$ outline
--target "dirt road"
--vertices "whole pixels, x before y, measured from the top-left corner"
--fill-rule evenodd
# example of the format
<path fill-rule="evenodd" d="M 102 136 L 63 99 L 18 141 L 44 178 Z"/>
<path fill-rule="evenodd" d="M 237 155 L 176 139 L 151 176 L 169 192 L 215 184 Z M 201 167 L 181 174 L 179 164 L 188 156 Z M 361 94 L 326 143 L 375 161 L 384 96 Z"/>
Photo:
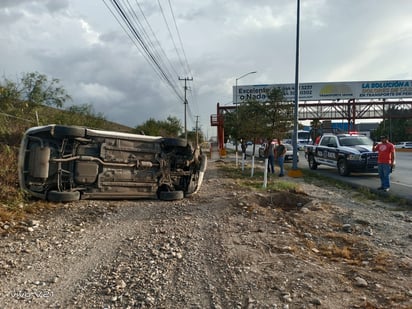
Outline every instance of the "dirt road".
<path fill-rule="evenodd" d="M 330 187 L 320 187 L 287 177 L 281 181 L 300 181 L 300 191 L 287 193 L 254 191 L 240 187 L 218 168 L 220 163 L 210 162 L 204 185 L 198 194 L 188 199 L 174 202 L 148 201 L 85 201 L 59 205 L 22 222 L 0 222 L 0 308 L 260 308 L 412 308 L 412 248 L 411 211 L 396 208 L 378 201 L 357 200 L 356 193 Z"/>

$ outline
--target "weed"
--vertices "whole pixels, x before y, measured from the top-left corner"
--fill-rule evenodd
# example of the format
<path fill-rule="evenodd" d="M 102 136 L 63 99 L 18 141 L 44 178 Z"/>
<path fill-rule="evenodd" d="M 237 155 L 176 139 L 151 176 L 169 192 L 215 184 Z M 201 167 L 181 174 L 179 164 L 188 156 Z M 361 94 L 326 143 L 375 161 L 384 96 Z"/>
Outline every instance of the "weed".
<path fill-rule="evenodd" d="M 0 170 L 0 220 L 5 221 L 9 221 L 12 219 L 20 218 L 23 214 L 22 206 L 24 202 L 24 195 L 20 189 L 19 184 L 17 170 L 17 157 L 18 151 L 17 147 L 13 147 L 2 144 L 0 147 L 0 160 L 2 167 Z"/>
<path fill-rule="evenodd" d="M 255 190 L 280 191 L 285 191 L 297 193 L 301 192 L 300 185 L 294 182 L 275 178 L 268 181 L 266 188 L 263 188 L 264 171 L 256 169 L 253 177 L 250 176 L 250 169 L 245 168 L 243 172 L 240 168 L 236 167 L 234 163 L 226 163 L 224 164 L 220 164 L 219 167 L 227 176 L 236 180 L 237 184 L 247 188 L 251 188 Z"/>

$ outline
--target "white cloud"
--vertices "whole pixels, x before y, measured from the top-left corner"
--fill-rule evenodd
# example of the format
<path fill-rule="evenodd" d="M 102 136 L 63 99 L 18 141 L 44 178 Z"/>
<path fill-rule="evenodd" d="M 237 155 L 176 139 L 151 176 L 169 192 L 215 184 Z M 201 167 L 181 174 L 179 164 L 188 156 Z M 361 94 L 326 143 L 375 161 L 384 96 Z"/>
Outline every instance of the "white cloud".
<path fill-rule="evenodd" d="M 133 126 L 142 123 L 149 118 L 166 119 L 170 114 L 179 117 L 183 121 L 183 103 L 159 77 L 133 44 L 102 1 L 66 0 L 21 0 L 17 1 L 3 0 L 0 4 L 0 42 L 3 47 L 0 51 L 2 75 L 13 78 L 23 72 L 37 71 L 59 79 L 74 99 L 73 104 L 93 104 L 95 111 L 102 113 L 110 120 Z M 189 127 L 193 126 L 192 120 L 198 115 L 205 132 L 209 124 L 210 115 L 216 112 L 216 102 L 226 104 L 232 100 L 232 88 L 236 78 L 249 71 L 259 72 L 239 80 L 239 84 L 263 84 L 293 82 L 295 68 L 296 2 L 288 0 L 207 0 L 203 1 L 176 0 L 171 1 L 186 55 L 191 69 L 190 73 L 180 66 L 174 46 L 161 14 L 157 1 L 141 2 L 142 10 L 176 71 L 171 73 L 173 81 L 182 93 L 184 84 L 177 77 L 193 77 L 193 82 L 188 82 L 189 90 L 188 95 L 191 114 Z M 412 1 L 404 0 L 395 2 L 367 0 L 306 0 L 301 2 L 301 23 L 300 78 L 301 82 L 368 80 L 400 78 L 411 79 L 412 58 L 410 52 L 412 45 Z M 167 1 L 160 0 L 179 51 L 182 55 Z"/>
<path fill-rule="evenodd" d="M 110 89 L 106 86 L 95 83 L 90 84 L 80 83 L 78 90 L 79 92 L 83 93 L 85 98 L 94 98 L 98 101 L 102 101 L 106 102 L 109 108 L 112 107 L 110 103 L 111 102 L 115 102 L 120 101 L 124 99 L 124 93 L 120 91 L 114 89 Z"/>

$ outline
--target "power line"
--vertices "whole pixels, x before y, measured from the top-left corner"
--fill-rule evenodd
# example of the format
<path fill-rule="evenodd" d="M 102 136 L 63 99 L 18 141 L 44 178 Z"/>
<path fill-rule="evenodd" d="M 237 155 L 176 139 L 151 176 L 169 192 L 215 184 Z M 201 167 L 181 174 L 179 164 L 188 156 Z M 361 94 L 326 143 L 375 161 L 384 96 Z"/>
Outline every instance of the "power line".
<path fill-rule="evenodd" d="M 178 38 L 180 43 L 180 47 L 184 56 L 184 63 L 186 67 L 187 72 L 189 75 L 193 75 L 190 73 L 192 73 L 188 62 L 183 44 L 178 27 L 176 21 L 174 13 L 170 0 L 168 0 L 169 6 L 171 13 Z M 178 55 L 179 57 L 179 54 Z"/>
<path fill-rule="evenodd" d="M 111 0 L 113 6 L 120 16 L 124 23 L 126 27 L 129 31 L 127 31 L 129 38 L 130 38 L 129 32 L 134 39 L 132 39 L 133 42 L 137 41 L 141 48 L 139 50 L 147 56 L 146 60 L 150 62 L 160 77 L 169 85 L 180 100 L 183 100 L 181 93 L 179 93 L 178 88 L 173 82 L 169 72 L 169 75 L 165 69 L 160 63 L 161 62 L 155 54 L 150 48 L 142 35 L 136 28 L 131 19 L 133 19 L 133 13 L 130 19 L 127 12 L 120 2 L 116 0 Z M 102 1 L 108 6 L 104 0 Z M 112 13 L 113 15 L 113 10 L 110 10 Z M 128 11 L 131 12 L 132 8 Z M 130 3 L 128 2 L 130 9 Z M 115 16 L 116 20 L 119 21 Z M 125 30 L 123 26 L 121 27 Z"/>
<path fill-rule="evenodd" d="M 136 1 L 136 5 L 138 6 L 140 13 L 143 17 L 145 23 L 150 31 L 151 35 L 154 39 L 154 43 L 150 38 L 147 33 L 142 23 L 140 23 L 139 19 L 136 14 L 135 14 L 137 22 L 141 25 L 141 29 L 154 52 L 156 52 L 159 58 L 162 59 L 161 55 L 157 52 L 155 45 L 155 43 L 159 50 L 160 48 L 160 52 L 166 60 L 168 64 L 174 73 L 175 76 L 179 76 L 175 68 L 168 57 L 167 56 L 158 39 L 156 35 L 146 17 L 142 8 L 138 2 L 137 0 Z"/>
<path fill-rule="evenodd" d="M 186 74 L 190 76 L 193 76 L 192 71 L 189 64 L 185 51 L 185 49 L 183 43 L 177 24 L 174 12 L 170 0 L 168 0 L 169 8 L 171 13 L 175 28 L 179 41 L 181 50 L 183 54 L 184 58 L 184 65 L 186 72 L 187 70 Z M 192 83 L 192 90 L 190 93 L 192 99 L 191 102 L 194 102 L 197 112 L 199 111 L 197 98 L 196 93 L 195 83 Z M 179 52 L 178 54 L 179 60 L 180 58 L 181 60 Z M 191 115 L 192 117 L 193 119 L 193 115 Z"/>
<path fill-rule="evenodd" d="M 174 76 L 179 76 L 175 67 L 167 56 L 149 22 L 138 0 L 135 0 L 135 5 L 128 0 L 102 0 L 106 6 L 136 47 L 162 80 L 170 87 L 180 101 L 185 102 L 185 130 L 187 130 L 186 115 L 188 111 L 190 118 L 194 123 L 194 117 L 192 112 L 187 103 L 187 81 L 194 79 L 185 78 L 184 96 Z M 158 0 L 158 6 L 177 56 L 181 67 L 187 74 L 186 76 L 190 76 L 191 71 L 184 48 L 173 10 L 172 5 L 170 0 L 168 2 L 170 12 L 174 25 L 175 31 L 178 37 L 183 57 L 179 51 L 166 15 L 160 0 Z M 197 107 L 197 100 L 193 92 L 189 92 L 192 100 Z"/>
<path fill-rule="evenodd" d="M 160 0 L 156 1 L 158 2 L 159 8 L 164 21 L 170 37 L 175 51 L 181 66 L 184 68 L 184 64 L 182 61 L 179 53 L 175 42 L 171 31 L 165 15 L 161 4 L 160 1 Z"/>

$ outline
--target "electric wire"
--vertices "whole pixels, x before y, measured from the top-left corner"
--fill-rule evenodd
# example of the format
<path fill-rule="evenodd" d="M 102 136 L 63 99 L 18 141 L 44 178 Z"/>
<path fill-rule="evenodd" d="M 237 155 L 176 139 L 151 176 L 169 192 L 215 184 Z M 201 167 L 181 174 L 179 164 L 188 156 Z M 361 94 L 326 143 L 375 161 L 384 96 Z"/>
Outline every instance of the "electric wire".
<path fill-rule="evenodd" d="M 157 2 L 166 27 L 168 31 L 170 37 L 175 51 L 179 62 L 182 68 L 186 73 L 187 76 L 192 76 L 191 71 L 189 66 L 188 63 L 186 55 L 184 52 L 183 44 L 181 38 L 180 34 L 176 21 L 172 6 L 170 0 L 168 1 L 170 12 L 172 17 L 173 23 L 175 27 L 176 33 L 179 39 L 180 45 L 180 47 L 184 56 L 185 57 L 182 57 L 177 46 L 173 35 L 164 11 L 162 6 L 160 2 L 160 0 L 157 1 Z M 193 123 L 195 118 L 192 111 L 189 107 L 189 103 L 188 105 L 187 112 Z M 193 99 L 192 93 L 190 90 L 189 93 Z M 194 102 L 194 100 L 191 101 Z"/>
<path fill-rule="evenodd" d="M 186 73 L 191 76 L 192 76 L 192 72 L 188 62 L 187 58 L 183 44 L 180 34 L 177 24 L 172 6 L 170 0 L 168 0 L 169 6 L 170 11 L 171 13 L 175 28 L 180 44 L 180 47 L 182 51 L 184 58 L 184 66 L 187 72 Z M 179 57 L 179 54 L 178 55 Z"/>
<path fill-rule="evenodd" d="M 116 11 L 117 11 L 128 31 L 126 30 L 128 36 L 133 38 L 132 41 L 138 43 L 141 48 L 139 50 L 146 55 L 145 59 L 149 61 L 155 69 L 161 79 L 166 82 L 181 101 L 183 101 L 183 96 L 181 92 L 174 82 L 173 82 L 171 76 L 166 72 L 164 67 L 159 63 L 161 62 L 156 56 L 150 49 L 141 34 L 137 30 L 134 24 L 130 19 L 124 7 L 119 1 L 115 0 L 111 0 L 111 2 Z M 117 21 L 119 22 L 119 19 L 114 15 Z M 125 29 L 121 22 L 122 29 Z M 105 0 L 104 1 L 107 7 Z M 112 10 L 110 10 L 112 13 L 113 14 Z"/>
<path fill-rule="evenodd" d="M 169 84 L 179 97 L 180 97 L 180 95 L 177 90 L 170 77 L 169 78 L 170 75 L 160 63 L 162 61 L 156 57 L 155 53 L 152 53 L 150 49 L 145 42 L 143 38 L 135 28 L 133 23 L 131 22 L 123 8 L 122 9 L 117 1 L 118 0 L 112 0 L 119 12 L 120 13 L 127 24 L 132 33 L 138 40 L 138 41 L 143 48 L 146 53 L 149 57 L 149 58 L 155 65 L 159 70 L 161 74 L 165 81 Z M 129 3 L 129 8 L 130 6 L 130 2 L 126 2 Z"/>
<path fill-rule="evenodd" d="M 169 8 L 175 28 L 176 33 L 178 37 L 180 45 L 180 48 L 183 54 L 184 61 L 182 61 L 179 53 L 177 49 L 176 49 L 179 59 L 182 64 L 182 62 L 184 63 L 183 67 L 185 68 L 187 77 L 188 76 L 193 76 L 192 71 L 188 62 L 183 43 L 178 26 L 176 20 L 173 8 L 170 0 L 168 0 Z M 195 87 L 196 83 L 194 80 L 192 83 L 192 88 L 190 92 L 189 90 L 189 95 L 191 99 L 190 101 L 194 103 L 194 106 L 197 111 L 197 115 L 199 110 Z M 191 118 L 194 119 L 194 115 L 191 111 Z"/>
<path fill-rule="evenodd" d="M 184 103 L 184 96 L 182 91 L 185 87 L 180 86 L 177 82 L 177 78 L 173 78 L 173 74 L 178 77 L 177 71 L 162 47 L 141 6 L 137 0 L 134 0 L 139 11 L 139 15 L 129 0 L 121 1 L 123 0 L 103 0 L 104 3 L 124 31 L 138 49 L 145 59 L 151 66 L 159 77 L 162 80 L 170 87 L 180 101 Z M 181 56 L 161 3 L 158 1 L 158 6 L 177 56 L 179 64 L 187 76 L 192 76 L 191 71 L 183 45 L 183 42 L 177 24 L 171 1 L 168 1 L 170 12 L 183 56 Z M 194 107 L 198 109 L 197 100 L 195 91 L 189 91 L 187 86 L 186 90 L 194 103 Z M 187 113 L 192 122 L 195 122 L 192 109 L 187 103 Z M 106 1 L 110 1 L 114 9 L 112 9 Z"/>
<path fill-rule="evenodd" d="M 141 6 L 137 0 L 135 0 L 136 4 L 136 5 L 139 9 L 140 12 L 151 35 L 154 39 L 152 40 L 149 36 L 143 25 L 139 20 L 136 13 L 134 11 L 134 15 L 139 25 L 142 32 L 145 36 L 153 51 L 157 54 L 158 58 L 162 60 L 164 58 L 173 72 L 175 76 L 178 76 L 177 70 L 175 68 L 168 57 L 167 56 L 158 39 L 153 29 L 148 21 L 144 12 Z M 156 50 L 159 49 L 159 52 Z M 155 47 L 157 46 L 158 48 Z"/>
<path fill-rule="evenodd" d="M 171 40 L 175 51 L 181 66 L 183 69 L 185 66 L 185 65 L 181 58 L 178 50 L 170 28 L 163 10 L 160 0 L 158 0 L 158 5 L 162 16 L 167 29 Z"/>
<path fill-rule="evenodd" d="M 116 15 L 115 13 L 106 2 L 105 0 L 102 0 L 110 12 L 116 20 L 121 27 L 125 33 L 140 52 L 141 54 L 152 67 L 154 70 L 159 76 L 162 80 L 162 78 L 159 71 L 158 73 L 158 70 L 149 59 L 142 49 L 137 43 L 134 38 L 130 34 L 122 23 Z"/>

